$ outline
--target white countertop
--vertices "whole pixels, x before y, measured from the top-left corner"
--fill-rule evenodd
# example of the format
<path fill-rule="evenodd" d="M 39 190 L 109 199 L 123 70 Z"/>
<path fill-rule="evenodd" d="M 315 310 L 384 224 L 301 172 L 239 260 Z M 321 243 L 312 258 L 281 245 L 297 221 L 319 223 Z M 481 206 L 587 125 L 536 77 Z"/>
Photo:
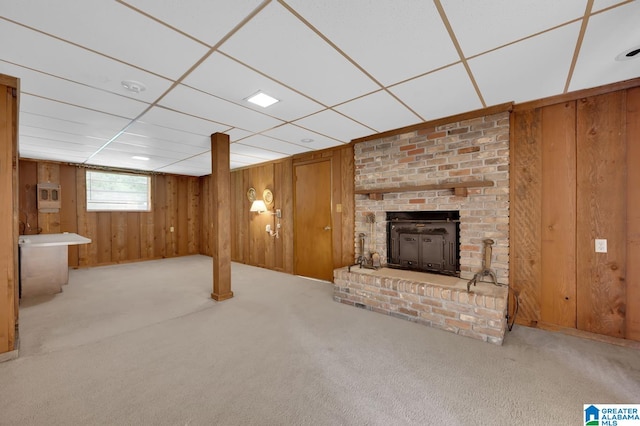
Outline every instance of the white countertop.
<path fill-rule="evenodd" d="M 19 245 L 23 247 L 31 246 L 34 247 L 55 246 L 66 245 L 74 245 L 91 243 L 91 239 L 79 235 L 75 233 L 68 233 L 47 234 L 21 235 L 19 238 Z"/>

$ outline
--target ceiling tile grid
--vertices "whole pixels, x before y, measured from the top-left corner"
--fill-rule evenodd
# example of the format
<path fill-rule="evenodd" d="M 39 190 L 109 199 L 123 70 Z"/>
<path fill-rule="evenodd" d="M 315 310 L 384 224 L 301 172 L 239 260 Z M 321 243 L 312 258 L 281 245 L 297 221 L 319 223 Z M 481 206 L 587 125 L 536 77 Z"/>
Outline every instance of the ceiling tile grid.
<path fill-rule="evenodd" d="M 352 139 L 505 102 L 522 102 L 640 77 L 640 56 L 621 61 L 615 57 L 640 45 L 640 0 L 489 0 L 480 2 L 471 0 L 326 0 L 318 3 L 301 0 L 186 0 L 182 1 L 122 0 L 99 1 L 63 0 L 57 2 L 0 0 L 0 38 L 6 41 L 0 53 L 0 73 L 21 78 L 20 153 L 21 157 L 199 176 L 211 173 L 210 135 L 217 132 L 229 134 L 232 169 L 348 143 Z M 268 109 L 249 104 L 246 98 L 260 90 L 280 100 Z M 122 83 L 128 79 L 142 84 L 140 92 L 126 90 Z M 133 156 L 149 157 L 148 161 L 134 160 Z"/>

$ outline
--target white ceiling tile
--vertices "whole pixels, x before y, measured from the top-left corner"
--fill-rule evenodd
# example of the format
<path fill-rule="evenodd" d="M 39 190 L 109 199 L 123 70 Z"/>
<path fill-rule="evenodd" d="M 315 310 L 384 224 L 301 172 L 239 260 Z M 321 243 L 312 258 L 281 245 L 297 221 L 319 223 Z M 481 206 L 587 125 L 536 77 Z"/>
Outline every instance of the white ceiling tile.
<path fill-rule="evenodd" d="M 180 84 L 175 88 L 165 97 L 161 101 L 161 105 L 193 115 L 202 118 L 251 131 L 258 132 L 274 127 L 282 123 L 282 121 L 254 111 L 249 109 L 193 89 Z"/>
<path fill-rule="evenodd" d="M 143 141 L 139 138 L 124 134 L 119 137 L 108 145 L 109 149 L 132 153 L 133 155 L 148 156 L 157 156 L 169 158 L 182 158 L 202 153 L 205 149 L 187 145 L 176 144 L 176 143 L 154 139 L 148 139 Z"/>
<path fill-rule="evenodd" d="M 32 149 L 37 148 L 43 152 L 64 152 L 74 156 L 81 157 L 85 159 L 95 152 L 96 148 L 88 145 L 64 141 L 28 136 L 24 135 L 21 139 L 21 147 L 28 147 Z"/>
<path fill-rule="evenodd" d="M 192 0 L 170 1 L 144 0 L 126 0 L 125 2 L 141 10 L 211 46 L 215 45 L 241 21 L 263 2 L 261 0 L 235 0 L 231 3 L 227 0 Z"/>
<path fill-rule="evenodd" d="M 325 0 L 321 2 L 304 0 L 290 0 L 286 2 L 356 62 L 367 70 L 372 76 L 385 85 L 392 84 L 460 60 L 456 50 L 433 2 L 429 1 L 402 0 L 373 2 L 369 0 Z"/>
<path fill-rule="evenodd" d="M 292 155 L 312 150 L 308 147 L 307 147 L 286 142 L 262 135 L 255 135 L 248 138 L 240 140 L 240 144 L 247 145 L 287 155 Z"/>
<path fill-rule="evenodd" d="M 278 80 L 326 105 L 330 106 L 379 89 L 376 84 L 292 14 L 277 2 L 271 2 L 259 15 L 254 18 L 229 40 L 222 45 L 221 50 L 230 55 Z"/>
<path fill-rule="evenodd" d="M 586 9 L 586 0 L 516 0 L 512 1 L 496 0 L 442 0 L 443 7 L 463 52 L 466 57 L 472 56 L 554 27 L 568 21 L 582 17 Z"/>
<path fill-rule="evenodd" d="M 477 109 L 482 108 L 482 105 L 463 65 L 458 64 L 393 87 L 390 90 L 412 109 L 422 116 L 424 120 L 430 120 Z"/>
<path fill-rule="evenodd" d="M 21 145 L 26 138 L 46 139 L 53 143 L 57 142 L 64 142 L 77 144 L 87 146 L 94 150 L 100 148 L 108 140 L 103 138 L 88 137 L 83 135 L 70 133 L 30 126 L 25 123 L 22 119 L 19 125 L 20 139 Z"/>
<path fill-rule="evenodd" d="M 207 175 L 211 174 L 211 169 L 193 167 L 187 163 L 183 162 L 178 162 L 164 167 L 153 170 L 157 172 L 178 175 L 194 176 L 198 177 Z"/>
<path fill-rule="evenodd" d="M 148 103 L 87 86 L 11 64 L 0 60 L 0 73 L 20 78 L 20 88 L 22 94 L 30 94 L 63 102 L 78 106 L 133 119 L 143 112 L 149 105 Z"/>
<path fill-rule="evenodd" d="M 87 160 L 87 164 L 139 170 L 151 171 L 165 166 L 174 162 L 175 160 L 168 158 L 157 156 L 148 156 L 151 158 L 147 161 L 136 160 L 132 158 L 133 154 L 116 150 L 113 150 L 107 147 L 94 156 Z"/>
<path fill-rule="evenodd" d="M 161 127 L 208 136 L 217 132 L 224 132 L 229 130 L 230 126 L 199 118 L 179 112 L 170 110 L 159 106 L 154 106 L 140 118 L 139 122 L 153 124 Z"/>
<path fill-rule="evenodd" d="M 266 148 L 260 148 L 248 145 L 246 145 L 241 142 L 238 142 L 230 144 L 230 154 L 236 154 L 254 158 L 259 159 L 263 161 L 280 159 L 287 156 L 285 154 L 269 150 Z"/>
<path fill-rule="evenodd" d="M 210 136 L 208 136 L 173 129 L 142 122 L 136 122 L 127 128 L 126 132 L 117 139 L 120 141 L 124 138 L 131 138 L 141 145 L 145 145 L 153 143 L 158 143 L 169 142 L 173 144 L 186 146 L 199 149 L 199 150 L 211 148 Z"/>
<path fill-rule="evenodd" d="M 115 1 L 103 1 L 93 2 L 81 0 L 60 0 L 53 2 L 45 0 L 31 0 L 27 2 L 11 2 L 3 7 L 2 14 L 6 17 L 100 53 L 157 73 L 165 77 L 177 79 L 207 52 L 208 48 L 161 24 Z M 32 13 L 36 8 L 39 13 Z"/>
<path fill-rule="evenodd" d="M 344 142 L 342 142 L 292 124 L 286 124 L 265 132 L 263 134 L 292 143 L 307 146 L 312 150 L 319 150 L 340 145 Z"/>
<path fill-rule="evenodd" d="M 141 100 L 147 102 L 153 102 L 170 87 L 170 81 L 128 65 L 115 61 L 73 45 L 11 23 L 0 19 L 0 40 L 14 40 L 2 46 L 2 60 L 84 84 L 93 87 Z M 136 80 L 145 84 L 146 90 L 138 94 L 134 94 L 125 90 L 120 83 L 124 80 Z M 27 2 L 12 2 L 12 4 L 27 4 Z"/>
<path fill-rule="evenodd" d="M 155 170 L 164 173 L 171 173 L 195 176 L 201 176 L 211 174 L 211 151 L 187 158 L 159 168 Z"/>
<path fill-rule="evenodd" d="M 627 2 L 629 0 L 594 0 L 593 8 L 592 9 L 592 13 L 615 5 L 619 5 Z"/>
<path fill-rule="evenodd" d="M 353 139 L 375 133 L 375 130 L 371 129 L 360 124 L 332 110 L 326 110 L 302 119 L 295 122 L 296 125 L 300 126 L 346 143 Z"/>
<path fill-rule="evenodd" d="M 420 118 L 391 95 L 385 91 L 380 91 L 375 93 L 349 102 L 336 107 L 334 109 L 380 132 L 394 129 L 421 122 Z"/>
<path fill-rule="evenodd" d="M 227 131 L 221 133 L 223 133 L 228 134 L 232 143 L 247 137 L 253 134 L 254 133 L 250 132 L 241 129 L 235 128 L 234 128 Z"/>
<path fill-rule="evenodd" d="M 230 151 L 230 165 L 239 165 L 239 167 L 242 167 L 254 164 L 259 164 L 268 161 L 268 159 L 261 158 L 253 156 L 250 156 L 242 154 L 237 154 Z"/>
<path fill-rule="evenodd" d="M 27 117 L 29 125 L 36 127 L 46 128 L 45 125 L 53 125 L 51 129 L 65 132 L 100 138 L 104 138 L 109 139 L 130 123 L 130 120 L 115 116 L 60 103 L 28 95 L 21 95 L 20 102 L 21 119 L 26 116 L 31 115 L 40 117 Z M 47 117 L 55 120 L 42 120 Z"/>
<path fill-rule="evenodd" d="M 187 77 L 183 82 L 184 84 L 217 96 L 232 102 L 248 107 L 257 111 L 286 121 L 290 121 L 321 110 L 323 106 L 248 68 L 220 54 L 213 54 Z M 281 101 L 267 108 L 263 108 L 249 103 L 245 99 L 259 91 L 261 91 Z"/>
<path fill-rule="evenodd" d="M 508 101 L 523 102 L 554 95 L 562 92 L 565 86 L 580 28 L 580 23 L 574 23 L 540 35 L 477 57 L 469 61 L 469 65 L 487 105 L 494 105 Z"/>
<path fill-rule="evenodd" d="M 57 161 L 61 162 L 82 163 L 86 160 L 86 156 L 73 155 L 66 151 L 53 148 L 49 150 L 45 150 L 38 146 L 33 146 L 26 143 L 23 147 L 21 144 L 19 151 L 20 158 L 24 158 L 38 160 Z"/>
<path fill-rule="evenodd" d="M 576 65 L 569 88 L 572 91 L 640 77 L 640 55 L 636 55 L 633 59 L 622 61 L 615 61 L 616 56 L 631 48 L 640 48 L 640 26 L 637 21 L 640 14 L 640 2 L 636 1 L 599 14 L 594 15 L 590 18 Z"/>

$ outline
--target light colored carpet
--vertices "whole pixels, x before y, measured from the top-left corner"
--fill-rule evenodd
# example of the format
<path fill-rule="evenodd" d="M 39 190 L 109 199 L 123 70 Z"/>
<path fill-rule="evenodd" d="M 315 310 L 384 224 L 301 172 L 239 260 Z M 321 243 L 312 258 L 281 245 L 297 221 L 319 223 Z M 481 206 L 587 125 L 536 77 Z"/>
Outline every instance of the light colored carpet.
<path fill-rule="evenodd" d="M 47 300 L 27 300 L 21 307 L 21 358 L 0 364 L 0 424 L 13 425 L 362 425 L 442 424 L 451 425 L 549 425 L 582 424 L 583 403 L 640 403 L 640 353 L 635 350 L 517 326 L 500 347 L 334 302 L 331 284 L 238 264 L 232 264 L 234 299 L 218 303 L 211 300 L 211 258 L 203 256 L 188 257 L 71 271 L 65 291 Z"/>

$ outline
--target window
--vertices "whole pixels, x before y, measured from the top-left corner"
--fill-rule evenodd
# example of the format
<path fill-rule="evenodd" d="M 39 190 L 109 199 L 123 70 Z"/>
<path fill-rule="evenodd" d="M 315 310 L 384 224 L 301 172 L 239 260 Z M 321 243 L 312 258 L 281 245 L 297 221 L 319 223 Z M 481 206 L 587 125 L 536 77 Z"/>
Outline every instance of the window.
<path fill-rule="evenodd" d="M 86 170 L 86 179 L 87 211 L 150 211 L 150 176 L 118 173 L 101 172 Z"/>

